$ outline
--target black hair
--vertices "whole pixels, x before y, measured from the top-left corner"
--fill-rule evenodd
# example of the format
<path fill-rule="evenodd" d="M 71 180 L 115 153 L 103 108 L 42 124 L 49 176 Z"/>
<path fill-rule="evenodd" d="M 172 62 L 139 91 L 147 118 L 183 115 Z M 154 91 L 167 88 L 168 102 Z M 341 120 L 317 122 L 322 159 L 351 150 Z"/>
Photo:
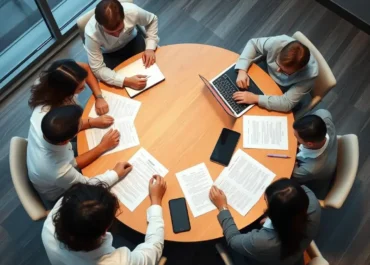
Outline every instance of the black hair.
<path fill-rule="evenodd" d="M 62 59 L 54 62 L 45 70 L 40 73 L 39 80 L 31 87 L 31 96 L 28 102 L 29 106 L 33 109 L 38 106 L 50 106 L 51 109 L 64 104 L 66 100 L 72 101 L 76 90 L 85 79 L 87 78 L 88 74 L 86 70 L 73 60 L 67 59 Z"/>
<path fill-rule="evenodd" d="M 42 120 L 41 125 L 41 129 L 46 140 L 53 144 L 57 144 L 62 143 L 73 138 L 78 132 L 80 128 L 80 121 L 83 111 L 83 109 L 78 105 L 67 105 L 52 109 L 46 114 Z"/>
<path fill-rule="evenodd" d="M 306 231 L 308 219 L 307 210 L 308 210 L 309 200 L 303 188 L 293 180 L 284 178 L 274 182 L 267 188 L 265 193 L 268 203 L 268 207 L 267 214 L 271 220 L 275 231 L 276 231 L 281 242 L 281 249 L 280 258 L 283 260 L 288 257 L 297 253 L 300 249 L 301 242 L 306 236 Z"/>
<path fill-rule="evenodd" d="M 124 18 L 124 10 L 122 4 L 117 0 L 103 0 L 96 6 L 95 11 L 95 18 L 98 23 L 105 28 L 109 30 L 113 30 L 117 29 L 119 25 L 123 22 Z"/>
<path fill-rule="evenodd" d="M 109 187 L 105 182 L 100 182 L 94 185 L 79 183 L 76 184 L 66 191 L 62 200 L 60 207 L 53 217 L 53 222 L 55 226 L 55 238 L 62 243 L 68 249 L 74 251 L 91 251 L 99 247 L 102 243 L 101 238 L 112 224 L 119 206 L 117 198 L 109 191 Z"/>
<path fill-rule="evenodd" d="M 327 128 L 325 123 L 319 116 L 315 115 L 307 115 L 303 117 L 294 122 L 293 127 L 297 132 L 300 138 L 301 138 L 306 142 L 313 142 L 318 143 L 323 141 L 324 140 L 327 133 Z"/>

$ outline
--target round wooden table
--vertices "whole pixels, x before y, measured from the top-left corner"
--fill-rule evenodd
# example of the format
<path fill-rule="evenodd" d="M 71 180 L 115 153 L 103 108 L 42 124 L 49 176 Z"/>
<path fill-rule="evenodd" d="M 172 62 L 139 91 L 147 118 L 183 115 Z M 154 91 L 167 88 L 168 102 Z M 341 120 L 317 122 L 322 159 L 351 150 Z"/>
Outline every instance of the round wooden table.
<path fill-rule="evenodd" d="M 199 73 L 210 80 L 237 60 L 239 55 L 233 52 L 218 47 L 196 44 L 178 44 L 161 47 L 156 51 L 157 63 L 166 78 L 163 82 L 139 95 L 134 99 L 143 103 L 135 120 L 135 124 L 140 140 L 140 146 L 132 148 L 101 157 L 83 170 L 85 176 L 94 176 L 114 167 L 118 161 L 128 161 L 142 146 L 170 171 L 165 178 L 168 187 L 162 203 L 165 226 L 165 240 L 183 242 L 193 242 L 204 241 L 223 237 L 222 230 L 217 219 L 218 210 L 194 218 L 188 206 L 191 228 L 189 232 L 173 234 L 168 202 L 172 198 L 185 197 L 174 174 L 204 161 L 214 181 L 218 176 L 224 167 L 210 161 L 210 156 L 223 127 L 242 133 L 242 118 L 236 119 L 227 115 L 198 76 Z M 255 106 L 245 115 L 264 115 L 287 116 L 288 120 L 289 144 L 289 151 L 272 151 L 275 153 L 288 155 L 293 158 L 287 159 L 269 158 L 265 156 L 272 150 L 250 149 L 243 149 L 241 136 L 237 147 L 242 149 L 272 171 L 277 175 L 276 179 L 284 177 L 290 178 L 294 165 L 297 143 L 293 133 L 292 124 L 294 120 L 293 114 L 287 114 L 268 111 Z M 121 203 L 121 213 L 117 218 L 126 225 L 139 232 L 145 234 L 147 228 L 146 211 L 150 204 L 148 196 L 132 213 Z M 267 94 L 274 94 L 278 95 L 282 93 L 279 88 L 270 77 L 257 66 L 253 65 L 249 70 L 249 74 L 258 86 Z M 246 227 L 262 215 L 266 207 L 263 196 L 246 216 L 242 216 L 230 207 L 230 210 L 239 229 Z M 85 131 L 78 134 L 78 147 L 79 153 L 88 152 L 88 148 Z M 125 89 L 117 89 L 101 83 L 102 89 L 127 97 Z M 87 117 L 94 103 L 94 97 L 91 97 L 84 111 L 83 117 Z M 134 56 L 117 67 L 119 69 L 140 58 L 141 54 Z"/>

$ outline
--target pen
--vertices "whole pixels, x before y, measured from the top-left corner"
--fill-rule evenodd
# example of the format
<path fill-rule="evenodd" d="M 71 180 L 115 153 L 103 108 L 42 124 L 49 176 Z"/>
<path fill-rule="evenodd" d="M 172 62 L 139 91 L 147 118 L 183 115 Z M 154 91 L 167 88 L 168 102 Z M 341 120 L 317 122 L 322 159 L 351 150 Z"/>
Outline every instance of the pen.
<path fill-rule="evenodd" d="M 290 156 L 277 154 L 270 154 L 266 155 L 269 157 L 280 158 L 286 158 L 284 159 L 290 158 Z"/>

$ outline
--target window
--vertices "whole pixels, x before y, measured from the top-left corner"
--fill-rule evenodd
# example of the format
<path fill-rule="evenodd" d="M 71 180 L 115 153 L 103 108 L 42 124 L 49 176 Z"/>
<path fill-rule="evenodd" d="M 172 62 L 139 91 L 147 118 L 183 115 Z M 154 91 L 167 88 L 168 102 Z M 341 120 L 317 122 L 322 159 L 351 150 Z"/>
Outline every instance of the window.
<path fill-rule="evenodd" d="M 0 94 L 2 89 L 13 78 L 22 72 L 27 66 L 38 58 L 50 47 L 59 43 L 64 40 L 66 33 L 74 27 L 76 20 L 81 13 L 97 4 L 97 0 L 0 0 Z"/>

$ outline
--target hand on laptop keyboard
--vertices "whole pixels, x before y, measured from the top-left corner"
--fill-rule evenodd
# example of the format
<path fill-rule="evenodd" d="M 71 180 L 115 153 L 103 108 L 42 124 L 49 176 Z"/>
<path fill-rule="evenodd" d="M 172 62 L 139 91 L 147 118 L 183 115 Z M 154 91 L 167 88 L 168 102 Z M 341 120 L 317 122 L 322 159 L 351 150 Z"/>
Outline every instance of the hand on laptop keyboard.
<path fill-rule="evenodd" d="M 258 95 L 255 94 L 248 91 L 242 91 L 244 92 L 238 91 L 240 92 L 235 92 L 233 95 L 233 99 L 239 104 L 257 104 L 258 102 Z"/>
<path fill-rule="evenodd" d="M 249 87 L 250 81 L 250 79 L 246 71 L 244 70 L 239 70 L 238 73 L 237 80 L 236 78 L 236 83 L 239 88 L 243 90 L 245 90 Z"/>

